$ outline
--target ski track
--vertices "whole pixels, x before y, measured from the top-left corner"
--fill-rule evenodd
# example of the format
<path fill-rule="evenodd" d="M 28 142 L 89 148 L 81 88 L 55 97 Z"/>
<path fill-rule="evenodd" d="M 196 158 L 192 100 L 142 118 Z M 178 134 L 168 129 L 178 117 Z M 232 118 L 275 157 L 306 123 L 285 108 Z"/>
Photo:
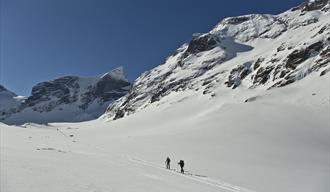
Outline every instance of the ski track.
<path fill-rule="evenodd" d="M 70 141 L 85 147 L 86 146 L 98 151 L 102 153 L 85 153 L 77 152 L 78 154 L 91 155 L 98 155 L 103 157 L 112 157 L 116 156 L 120 158 L 121 159 L 126 159 L 130 162 L 132 163 L 150 167 L 154 169 L 158 169 L 173 174 L 177 176 L 184 177 L 187 179 L 197 182 L 224 190 L 234 192 L 255 192 L 255 191 L 241 187 L 225 182 L 221 180 L 216 180 L 204 175 L 191 173 L 187 171 L 183 174 L 179 172 L 175 169 L 171 169 L 171 170 L 166 169 L 160 165 L 155 163 L 138 158 L 129 156 L 130 155 L 109 154 L 105 149 L 91 145 L 92 144 L 85 143 L 80 141 L 72 140 L 71 137 L 59 128 L 57 130 L 62 136 L 66 137 Z"/>
<path fill-rule="evenodd" d="M 178 176 L 184 177 L 188 179 L 202 183 L 208 185 L 219 188 L 223 190 L 225 190 L 235 192 L 256 192 L 245 188 L 240 187 L 227 183 L 223 181 L 218 181 L 207 177 L 207 176 L 196 174 L 190 173 L 188 172 L 184 174 L 181 173 L 176 171 L 175 169 L 173 170 L 168 170 L 157 164 L 140 159 L 136 158 L 133 158 L 129 156 L 126 156 L 129 161 L 139 164 L 157 169 L 158 169 L 174 174 Z"/>

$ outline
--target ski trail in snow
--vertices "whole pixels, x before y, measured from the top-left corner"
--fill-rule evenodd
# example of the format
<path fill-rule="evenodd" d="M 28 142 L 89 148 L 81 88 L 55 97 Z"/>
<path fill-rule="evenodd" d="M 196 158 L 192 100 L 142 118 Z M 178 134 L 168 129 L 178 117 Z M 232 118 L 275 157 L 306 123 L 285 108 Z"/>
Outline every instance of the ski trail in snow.
<path fill-rule="evenodd" d="M 178 172 L 174 169 L 170 170 L 165 169 L 165 168 L 158 164 L 141 159 L 137 158 L 133 158 L 127 155 L 111 154 L 111 155 L 104 149 L 100 147 L 97 147 L 88 143 L 86 143 L 79 141 L 77 144 L 87 147 L 92 148 L 95 150 L 101 152 L 99 153 L 92 153 L 94 154 L 87 153 L 84 155 L 99 155 L 103 156 L 114 157 L 114 156 L 119 157 L 122 159 L 128 159 L 128 161 L 137 164 L 150 167 L 156 169 L 162 170 L 175 175 L 178 176 L 184 177 L 190 180 L 194 181 L 214 187 L 216 187 L 222 190 L 224 190 L 234 192 L 256 192 L 252 190 L 251 190 L 231 184 L 230 184 L 226 182 L 213 179 L 203 175 L 190 173 L 184 174 Z M 69 140 L 73 141 L 72 140 L 69 136 L 62 131 L 63 130 L 58 129 L 58 132 Z"/>
<path fill-rule="evenodd" d="M 158 169 L 169 172 L 178 176 L 181 176 L 191 180 L 199 182 L 205 184 L 215 187 L 225 190 L 235 192 L 256 192 L 245 188 L 240 187 L 227 183 L 223 181 L 218 181 L 204 176 L 192 174 L 193 173 L 187 174 L 189 175 L 180 173 L 175 170 L 169 170 L 165 169 L 161 166 L 155 163 L 146 161 L 141 159 L 135 158 L 129 157 L 131 156 L 126 156 L 129 161 L 142 165 Z"/>
<path fill-rule="evenodd" d="M 69 136 L 64 133 L 61 129 L 57 128 L 56 130 L 64 136 L 68 138 Z"/>

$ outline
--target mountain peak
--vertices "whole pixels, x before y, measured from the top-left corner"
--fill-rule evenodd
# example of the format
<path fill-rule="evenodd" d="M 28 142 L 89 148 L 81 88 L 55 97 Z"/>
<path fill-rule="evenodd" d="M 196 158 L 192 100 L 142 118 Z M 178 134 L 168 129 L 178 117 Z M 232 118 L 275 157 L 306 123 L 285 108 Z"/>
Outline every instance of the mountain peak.
<path fill-rule="evenodd" d="M 299 9 L 303 12 L 310 11 L 319 10 L 323 10 L 325 7 L 327 11 L 328 9 L 329 11 L 330 4 L 330 0 L 305 0 L 302 4 L 292 10 L 294 11 L 298 9 Z"/>
<path fill-rule="evenodd" d="M 13 97 L 18 96 L 13 92 L 8 90 L 7 88 L 0 84 L 0 92 L 2 92 L 12 96 Z"/>
<path fill-rule="evenodd" d="M 76 122 L 94 119 L 99 117 L 105 111 L 109 104 L 110 104 L 119 98 L 127 94 L 130 88 L 130 84 L 126 78 L 123 71 L 123 67 L 119 67 L 101 76 L 93 77 L 64 76 L 56 79 L 38 83 L 32 89 L 31 96 L 23 99 L 12 93 L 2 86 L 0 86 L 0 98 L 1 102 L 0 107 L 0 121 L 10 124 L 20 124 L 28 122 L 40 123 L 57 122 Z"/>
<path fill-rule="evenodd" d="M 128 80 L 125 75 L 124 72 L 124 67 L 122 66 L 120 66 L 114 69 L 109 72 L 106 73 L 101 76 L 101 78 L 109 77 L 116 80 L 120 80 L 128 82 Z"/>
<path fill-rule="evenodd" d="M 330 70 L 329 63 L 330 44 L 329 33 L 330 28 L 329 19 L 329 0 L 305 1 L 298 7 L 277 15 L 265 14 L 254 14 L 225 18 L 209 32 L 193 34 L 192 40 L 178 49 L 161 65 L 144 73 L 135 80 L 128 95 L 118 100 L 108 108 L 106 114 L 102 117 L 113 119 L 121 118 L 144 109 L 157 102 L 157 106 L 166 103 L 165 97 L 176 92 L 190 91 L 197 95 L 208 95 L 212 98 L 216 96 L 219 90 L 225 90 L 224 87 L 235 89 L 255 89 L 266 90 L 289 85 L 313 73 L 320 76 L 327 74 Z M 181 102 L 174 99 L 170 103 Z"/>

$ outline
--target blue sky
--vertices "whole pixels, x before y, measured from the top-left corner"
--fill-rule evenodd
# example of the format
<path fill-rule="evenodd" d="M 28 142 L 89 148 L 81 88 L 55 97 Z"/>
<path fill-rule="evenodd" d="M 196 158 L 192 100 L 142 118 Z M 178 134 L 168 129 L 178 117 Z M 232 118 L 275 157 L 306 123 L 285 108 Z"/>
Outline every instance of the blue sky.
<path fill-rule="evenodd" d="M 224 17 L 255 13 L 266 13 L 277 14 L 301 3 L 302 0 L 274 0 L 268 1 L 260 0 L 146 0 L 0 0 L 1 4 L 0 53 L 0 84 L 21 95 L 30 95 L 31 87 L 39 82 L 48 80 L 67 75 L 92 76 L 105 73 L 118 66 L 123 66 L 128 79 L 133 80 L 143 72 L 160 64 L 177 48 L 182 44 L 189 41 L 193 33 L 202 32 L 207 32 Z"/>

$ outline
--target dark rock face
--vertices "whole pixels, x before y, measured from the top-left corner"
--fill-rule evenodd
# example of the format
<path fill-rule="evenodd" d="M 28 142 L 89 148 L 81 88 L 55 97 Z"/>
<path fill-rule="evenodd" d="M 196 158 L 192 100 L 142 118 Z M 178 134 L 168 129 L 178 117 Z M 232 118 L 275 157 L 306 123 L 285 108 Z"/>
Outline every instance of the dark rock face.
<path fill-rule="evenodd" d="M 118 110 L 116 114 L 115 115 L 114 120 L 120 119 L 121 118 L 125 116 L 125 114 L 124 110 Z"/>
<path fill-rule="evenodd" d="M 7 90 L 4 86 L 0 85 L 0 92 L 7 91 Z"/>
<path fill-rule="evenodd" d="M 183 55 L 183 59 L 184 58 L 191 54 L 195 54 L 201 52 L 210 50 L 216 47 L 218 43 L 219 40 L 214 36 L 210 34 L 205 34 L 207 35 L 196 36 L 191 40 L 187 49 Z"/>
<path fill-rule="evenodd" d="M 288 59 L 285 66 L 287 67 L 285 68 L 296 69 L 296 67 L 304 61 L 309 58 L 309 54 L 307 53 L 309 53 L 307 49 L 303 49 L 305 50 L 297 50 L 293 51 L 289 56 L 288 54 Z"/>
<path fill-rule="evenodd" d="M 328 66 L 330 62 L 330 46 L 328 46 L 322 50 L 319 55 L 320 56 L 318 60 L 315 61 L 315 65 L 312 66 L 312 69 L 313 71 L 317 71 L 324 67 Z M 322 71 L 322 72 L 321 76 L 327 73 L 330 70 L 326 70 Z"/>
<path fill-rule="evenodd" d="M 322 48 L 323 46 L 323 42 L 317 42 L 313 44 L 304 49 L 300 50 L 296 50 L 291 53 L 288 57 L 286 64 L 285 63 L 286 68 L 289 68 L 294 70 L 300 64 L 306 60 L 310 57 L 313 51 L 319 52 Z"/>
<path fill-rule="evenodd" d="M 242 65 L 238 65 L 236 68 L 232 69 L 229 76 L 227 81 L 224 83 L 228 86 L 226 87 L 232 87 L 232 89 L 234 89 L 240 85 L 242 80 L 249 74 L 251 73 L 251 69 L 250 68 L 252 64 L 251 62 L 247 62 Z"/>
<path fill-rule="evenodd" d="M 312 2 L 307 1 L 305 2 L 301 5 L 302 12 L 303 11 L 310 11 L 319 10 L 323 8 L 328 4 L 329 4 L 330 1 L 328 0 L 316 0 Z"/>
<path fill-rule="evenodd" d="M 262 58 L 258 58 L 256 62 L 255 62 L 253 66 L 253 70 L 255 70 L 259 68 L 261 63 L 266 59 Z"/>
<path fill-rule="evenodd" d="M 43 82 L 38 84 L 32 88 L 31 96 L 26 100 L 25 105 L 30 107 L 44 101 L 48 101 L 52 99 L 53 97 L 58 99 L 59 101 L 58 105 L 59 104 L 64 103 L 68 103 L 76 101 L 77 98 L 71 96 L 70 91 L 72 89 L 79 89 L 79 84 L 77 83 L 78 77 L 71 76 L 67 76 L 54 80 L 55 81 Z"/>
<path fill-rule="evenodd" d="M 39 106 L 34 107 L 34 110 L 41 112 L 46 111 L 48 112 L 52 110 L 56 107 L 62 104 L 71 104 L 76 102 L 80 99 L 81 104 L 78 106 L 83 110 L 87 109 L 90 103 L 96 99 L 100 99 L 103 103 L 115 100 L 123 96 L 129 92 L 126 88 L 130 86 L 129 82 L 123 80 L 115 79 L 108 75 L 104 75 L 95 85 L 88 86 L 86 92 L 81 92 L 79 82 L 79 77 L 72 76 L 68 76 L 57 79 L 52 81 L 40 83 L 33 87 L 31 96 L 26 100 L 25 105 L 29 107 L 32 107 L 43 102 L 49 102 L 45 105 Z"/>
<path fill-rule="evenodd" d="M 102 77 L 100 81 L 98 82 L 97 83 L 94 90 L 92 91 L 94 92 L 96 97 L 98 97 L 102 98 L 103 101 L 115 100 L 123 96 L 123 93 L 125 93 L 128 91 L 122 88 L 127 87 L 131 85 L 129 82 L 121 80 L 116 80 L 112 78 L 109 76 L 104 76 L 106 77 Z"/>
<path fill-rule="evenodd" d="M 176 81 L 166 85 L 160 85 L 158 89 L 156 91 L 151 98 L 150 102 L 152 103 L 160 100 L 160 98 L 168 94 L 168 92 L 173 91 L 178 91 L 180 89 L 184 89 L 186 86 L 186 82 L 188 82 L 189 81 L 184 79 L 182 80 Z"/>
<path fill-rule="evenodd" d="M 241 17 L 236 17 L 228 18 L 225 23 L 228 24 L 230 24 L 235 25 L 240 24 L 246 21 L 250 20 L 250 18 L 245 16 L 239 16 Z"/>
<path fill-rule="evenodd" d="M 265 84 L 268 80 L 270 77 L 270 73 L 273 71 L 274 67 L 275 66 L 266 66 L 268 67 L 263 68 L 265 67 L 260 67 L 257 71 L 256 75 L 254 77 L 253 83 L 254 85 Z"/>
<path fill-rule="evenodd" d="M 89 104 L 95 100 L 95 98 L 100 98 L 104 103 L 107 102 L 116 100 L 127 94 L 130 91 L 126 88 L 132 86 L 129 82 L 121 80 L 113 79 L 112 77 L 108 76 L 104 76 L 98 81 L 94 87 L 92 86 L 89 87 L 89 91 L 83 94 L 81 100 L 83 104 L 79 106 L 80 108 L 84 110 L 88 108 Z"/>
<path fill-rule="evenodd" d="M 330 68 L 326 69 L 320 73 L 320 76 L 322 76 L 326 74 L 330 71 Z"/>
<path fill-rule="evenodd" d="M 300 50 L 296 50 L 289 54 L 286 61 L 284 65 L 280 65 L 276 66 L 274 74 L 274 81 L 278 79 L 280 80 L 268 89 L 278 87 L 282 87 L 290 84 L 302 78 L 308 74 L 314 71 L 318 71 L 323 68 L 327 67 L 330 63 L 330 46 L 325 46 L 325 41 L 320 41 L 310 45 L 305 48 Z M 317 54 L 319 58 L 315 61 L 311 67 L 302 72 L 297 69 L 298 66 L 311 57 L 315 57 Z M 321 76 L 325 74 L 330 71 L 329 67 L 328 69 L 323 70 L 320 74 Z"/>
<path fill-rule="evenodd" d="M 296 76 L 292 73 L 288 75 L 283 79 L 276 83 L 268 89 L 271 89 L 277 87 L 282 87 L 290 84 L 295 82 L 297 80 Z"/>
<path fill-rule="evenodd" d="M 273 81 L 275 81 L 277 79 L 284 78 L 286 74 L 287 74 L 292 70 L 288 69 L 281 64 L 279 65 L 278 65 L 275 67 Z"/>
<path fill-rule="evenodd" d="M 275 69 L 274 76 L 274 80 L 278 79 L 280 80 L 270 87 L 270 89 L 276 87 L 282 87 L 290 84 L 302 78 L 308 74 L 314 71 L 318 71 L 323 68 L 329 65 L 330 61 L 330 47 L 328 46 L 325 47 L 325 42 L 320 41 L 310 45 L 303 49 L 294 51 L 288 55 L 285 65 L 278 65 Z M 299 65 L 311 57 L 315 56 L 318 55 L 318 58 L 311 67 L 307 69 L 302 73 L 297 68 Z M 324 69 L 320 74 L 321 76 L 327 73 L 330 69 Z"/>
<path fill-rule="evenodd" d="M 330 25 L 329 25 L 322 27 L 318 32 L 318 34 L 323 34 L 330 26 Z"/>

